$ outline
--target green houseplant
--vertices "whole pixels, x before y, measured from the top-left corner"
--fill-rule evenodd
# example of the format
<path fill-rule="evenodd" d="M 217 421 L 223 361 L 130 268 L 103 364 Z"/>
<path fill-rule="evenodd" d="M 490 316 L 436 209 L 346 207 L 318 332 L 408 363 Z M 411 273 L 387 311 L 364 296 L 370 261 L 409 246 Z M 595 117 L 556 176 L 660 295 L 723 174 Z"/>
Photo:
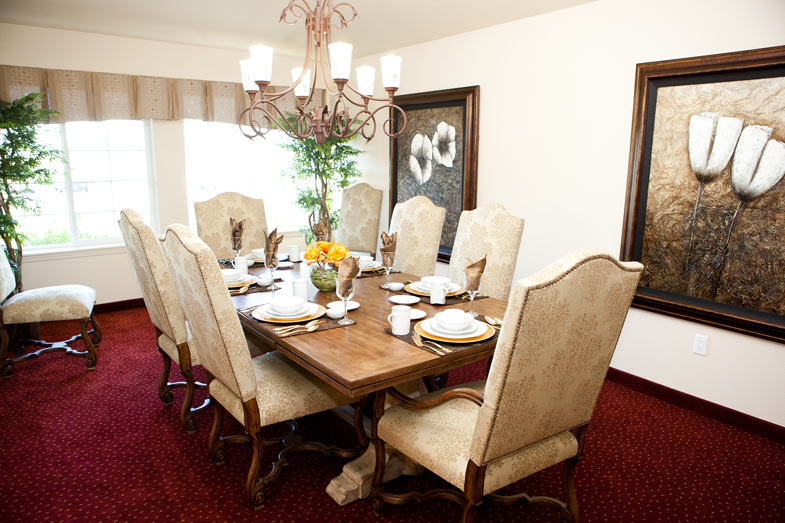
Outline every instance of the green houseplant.
<path fill-rule="evenodd" d="M 46 166 L 49 161 L 63 158 L 61 152 L 38 143 L 36 139 L 38 125 L 46 122 L 57 113 L 41 108 L 42 93 L 33 93 L 10 102 L 0 100 L 0 234 L 11 266 L 14 271 L 17 284 L 16 291 L 22 291 L 21 266 L 23 247 L 26 237 L 19 229 L 13 213 L 19 211 L 39 212 L 39 204 L 33 199 L 31 184 L 52 184 L 53 171 Z"/>

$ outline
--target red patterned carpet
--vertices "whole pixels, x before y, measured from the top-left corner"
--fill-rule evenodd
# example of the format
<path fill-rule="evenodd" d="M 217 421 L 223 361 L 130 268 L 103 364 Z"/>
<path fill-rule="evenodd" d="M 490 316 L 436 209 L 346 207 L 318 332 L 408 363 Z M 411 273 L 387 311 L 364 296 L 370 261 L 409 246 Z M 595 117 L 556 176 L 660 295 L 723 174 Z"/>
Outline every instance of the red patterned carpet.
<path fill-rule="evenodd" d="M 182 391 L 175 392 L 175 409 L 162 406 L 155 389 L 161 365 L 151 324 L 144 309 L 99 315 L 104 332 L 96 371 L 86 372 L 83 359 L 54 354 L 16 365 L 12 379 L 0 381 L 0 432 L 4 444 L 0 458 L 0 521 L 248 521 L 291 522 L 314 521 L 376 521 L 367 500 L 339 508 L 323 491 L 330 479 L 341 472 L 342 460 L 307 453 L 297 455 L 268 493 L 267 505 L 257 514 L 247 507 L 242 490 L 251 450 L 243 446 L 230 446 L 226 465 L 215 467 L 207 456 L 206 445 L 211 414 L 200 414 L 198 434 L 189 437 L 181 429 L 177 417 Z M 737 522 L 785 521 L 785 446 L 673 406 L 607 381 L 587 436 L 586 455 L 577 470 L 577 486 L 583 521 L 601 522 L 674 521 Z M 382 521 L 448 522 L 459 519 L 458 507 L 443 501 L 389 507 Z M 484 505 L 479 510 L 480 521 L 557 521 L 557 513 L 549 509 Z M 540 472 L 514 486 L 530 493 L 562 497 L 559 466 Z M 304 421 L 305 429 L 335 434 L 330 440 L 343 443 L 352 436 L 349 427 L 329 412 Z M 481 363 L 450 374 L 454 382 L 477 378 L 485 369 Z M 397 479 L 394 485 L 404 489 L 410 484 L 439 485 L 439 480 L 428 473 L 422 477 Z M 61 325 L 42 329 L 44 337 L 70 336 L 74 328 Z M 226 433 L 239 431 L 240 426 L 233 421 L 225 424 Z"/>

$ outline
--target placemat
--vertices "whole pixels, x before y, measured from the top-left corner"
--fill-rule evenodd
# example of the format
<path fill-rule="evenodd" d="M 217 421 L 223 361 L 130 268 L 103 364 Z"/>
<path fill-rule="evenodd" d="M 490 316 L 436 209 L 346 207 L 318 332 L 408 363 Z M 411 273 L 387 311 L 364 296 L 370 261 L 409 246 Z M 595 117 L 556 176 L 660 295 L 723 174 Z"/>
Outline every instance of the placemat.
<path fill-rule="evenodd" d="M 256 284 L 252 284 L 246 292 L 239 294 L 233 291 L 240 289 L 230 290 L 230 295 L 233 296 L 245 295 L 248 294 L 262 292 L 270 292 L 273 287 L 272 285 L 265 287 L 260 286 Z M 279 290 L 282 288 L 276 285 L 275 286 L 275 290 Z M 276 278 L 276 281 L 282 281 L 282 278 Z"/>
<path fill-rule="evenodd" d="M 362 270 L 360 274 L 355 277 L 357 279 L 370 277 L 381 276 L 385 276 L 387 271 L 383 268 L 378 269 L 374 269 Z M 402 271 L 393 269 L 390 274 L 400 273 Z"/>
<path fill-rule="evenodd" d="M 422 296 L 412 293 L 405 291 L 398 294 L 405 294 L 413 296 L 419 297 L 423 303 L 427 303 L 435 306 L 446 306 L 453 305 L 461 303 L 467 303 L 471 301 L 467 292 L 460 295 L 456 296 L 449 296 L 445 297 L 445 304 L 431 304 L 429 296 Z M 490 296 L 477 294 L 474 299 L 475 301 L 488 298 Z"/>
<path fill-rule="evenodd" d="M 238 313 L 254 322 L 255 324 L 259 326 L 271 336 L 282 338 L 304 334 L 309 334 L 315 332 L 337 328 L 345 326 L 338 324 L 338 320 L 329 318 L 325 315 L 317 320 L 325 322 L 320 324 L 316 330 L 309 332 L 303 330 L 299 330 L 292 333 L 278 334 L 272 329 L 279 327 L 294 325 L 294 324 L 281 325 L 264 322 L 253 317 L 252 314 L 254 308 L 238 310 Z M 304 325 L 308 323 L 308 320 L 300 323 Z M 350 327 L 350 325 L 345 327 Z"/>
<path fill-rule="evenodd" d="M 489 339 L 473 343 L 459 344 L 443 342 L 438 342 L 438 344 L 445 348 L 445 352 L 452 353 L 458 353 L 483 344 L 490 343 L 494 343 L 498 340 L 499 329 L 494 328 L 495 332 L 493 336 Z M 410 333 L 404 336 L 393 334 L 390 328 L 385 328 L 385 332 L 392 336 L 405 341 L 415 347 L 441 357 L 443 355 L 438 353 L 426 343 L 424 347 L 419 347 L 414 343 L 412 334 L 413 332 L 413 324 Z M 427 341 L 427 338 L 423 337 L 423 341 Z"/>

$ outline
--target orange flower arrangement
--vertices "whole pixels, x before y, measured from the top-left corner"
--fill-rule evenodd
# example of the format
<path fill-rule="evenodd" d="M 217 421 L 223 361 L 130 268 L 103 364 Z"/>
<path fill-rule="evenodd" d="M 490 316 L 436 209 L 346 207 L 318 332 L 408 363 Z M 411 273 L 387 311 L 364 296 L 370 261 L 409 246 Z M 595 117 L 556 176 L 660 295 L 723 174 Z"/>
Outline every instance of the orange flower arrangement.
<path fill-rule="evenodd" d="M 319 241 L 309 246 L 304 254 L 303 258 L 309 266 L 316 262 L 320 268 L 324 269 L 326 264 L 338 265 L 349 256 L 348 248 L 342 244 L 337 242 Z"/>

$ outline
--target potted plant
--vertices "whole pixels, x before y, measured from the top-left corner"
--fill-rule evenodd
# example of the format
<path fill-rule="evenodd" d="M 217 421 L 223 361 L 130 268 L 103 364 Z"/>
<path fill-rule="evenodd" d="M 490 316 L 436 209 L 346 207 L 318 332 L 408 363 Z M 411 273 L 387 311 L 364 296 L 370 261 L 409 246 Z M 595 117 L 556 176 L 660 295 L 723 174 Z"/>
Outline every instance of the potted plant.
<path fill-rule="evenodd" d="M 41 108 L 42 93 L 33 93 L 10 102 L 0 100 L 0 234 L 11 266 L 14 271 L 17 284 L 15 292 L 22 291 L 22 279 L 21 274 L 23 246 L 27 238 L 18 228 L 18 223 L 12 214 L 18 211 L 31 211 L 37 214 L 40 206 L 32 197 L 31 184 L 51 184 L 53 172 L 47 165 L 50 161 L 63 158 L 61 152 L 38 143 L 36 139 L 38 125 L 46 122 L 57 113 Z"/>
<path fill-rule="evenodd" d="M 345 259 L 349 256 L 349 251 L 343 244 L 336 242 L 318 241 L 308 247 L 303 257 L 309 267 L 311 266 L 310 278 L 315 287 L 320 291 L 329 292 L 334 291 L 336 287 L 335 277 L 337 276 L 337 272 L 336 267 Z"/>

